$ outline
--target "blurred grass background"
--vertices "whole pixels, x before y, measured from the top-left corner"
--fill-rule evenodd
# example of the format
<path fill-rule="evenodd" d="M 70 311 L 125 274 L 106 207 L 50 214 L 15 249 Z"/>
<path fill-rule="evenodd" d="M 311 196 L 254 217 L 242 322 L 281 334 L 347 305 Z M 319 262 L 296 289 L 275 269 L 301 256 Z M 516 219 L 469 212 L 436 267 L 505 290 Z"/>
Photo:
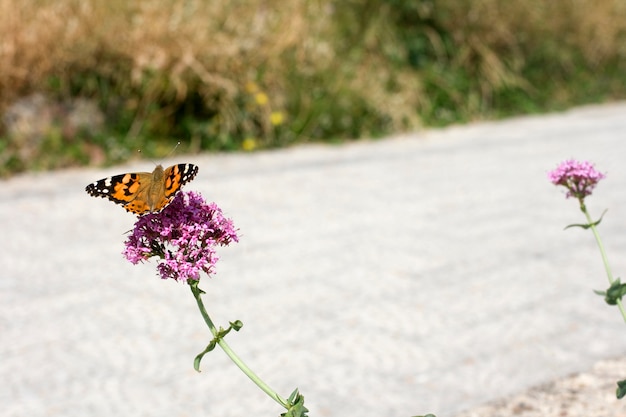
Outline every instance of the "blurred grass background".
<path fill-rule="evenodd" d="M 86 164 L 112 164 L 133 157 L 139 148 L 146 156 L 163 157 L 180 139 L 182 152 L 249 150 L 286 146 L 294 143 L 371 138 L 407 130 L 567 108 L 574 105 L 626 98 L 626 3 L 622 0 L 527 0 L 515 3 L 509 0 L 175 0 L 0 0 L 0 176 L 31 169 L 45 169 Z"/>

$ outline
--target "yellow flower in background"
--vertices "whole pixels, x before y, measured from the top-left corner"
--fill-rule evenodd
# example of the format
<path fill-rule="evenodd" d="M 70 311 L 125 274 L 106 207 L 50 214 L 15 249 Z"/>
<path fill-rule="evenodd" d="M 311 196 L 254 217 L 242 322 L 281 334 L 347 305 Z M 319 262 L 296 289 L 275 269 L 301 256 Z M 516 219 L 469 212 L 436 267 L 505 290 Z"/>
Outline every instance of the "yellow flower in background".
<path fill-rule="evenodd" d="M 259 92 L 255 94 L 255 100 L 257 104 L 262 106 L 268 103 L 269 100 L 267 95 L 266 94 L 262 92 Z"/>
<path fill-rule="evenodd" d="M 280 111 L 275 111 L 270 114 L 270 122 L 273 126 L 277 126 L 282 124 L 284 122 L 285 116 L 284 118 L 284 113 Z"/>
<path fill-rule="evenodd" d="M 246 137 L 243 141 L 241 146 L 244 151 L 250 151 L 254 150 L 257 146 L 257 142 L 255 138 L 251 137 Z"/>

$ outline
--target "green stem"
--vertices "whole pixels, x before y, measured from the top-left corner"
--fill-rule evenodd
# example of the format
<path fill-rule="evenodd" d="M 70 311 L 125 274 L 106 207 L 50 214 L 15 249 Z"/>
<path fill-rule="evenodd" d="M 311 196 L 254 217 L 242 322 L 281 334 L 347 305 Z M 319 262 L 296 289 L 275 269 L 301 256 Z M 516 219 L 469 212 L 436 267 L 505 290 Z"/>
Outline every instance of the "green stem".
<path fill-rule="evenodd" d="M 594 236 L 600 251 L 609 283 L 612 285 L 614 280 L 609 263 L 607 255 L 600 237 L 596 227 L 587 210 L 582 200 L 580 200 L 580 209 L 584 214 L 587 220 L 591 230 Z M 620 311 L 625 322 L 626 322 L 626 311 L 624 307 L 621 299 L 617 299 L 617 304 Z"/>
<path fill-rule="evenodd" d="M 263 391 L 282 406 L 288 409 L 288 402 L 281 397 L 273 390 L 252 371 L 230 347 L 224 339 L 225 338 L 219 338 L 217 343 L 235 364 Z M 198 287 L 198 282 L 196 281 L 190 284 L 191 290 L 197 302 L 200 311 L 204 320 L 214 337 L 217 337 L 218 331 L 207 312 L 201 298 L 202 291 Z"/>

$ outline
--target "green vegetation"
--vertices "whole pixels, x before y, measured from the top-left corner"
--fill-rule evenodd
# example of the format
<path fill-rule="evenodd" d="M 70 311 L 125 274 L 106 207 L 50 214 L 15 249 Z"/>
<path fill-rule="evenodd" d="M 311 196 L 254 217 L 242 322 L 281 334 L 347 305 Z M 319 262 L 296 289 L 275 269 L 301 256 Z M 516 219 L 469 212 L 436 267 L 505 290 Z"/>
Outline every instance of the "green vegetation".
<path fill-rule="evenodd" d="M 166 154 L 177 140 L 183 142 L 181 152 L 247 150 L 285 146 L 308 141 L 332 141 L 378 136 L 422 127 L 562 109 L 579 104 L 626 98 L 626 2 L 616 0 L 543 1 L 473 0 L 237 0 L 223 2 L 194 0 L 144 0 L 136 3 L 119 0 L 0 0 L 0 114 L 4 115 L 0 139 L 0 175 L 27 169 L 46 169 L 71 165 L 114 163 L 132 157 L 137 149 L 154 158 Z M 23 117 L 34 105 L 27 101 L 21 113 L 14 111 L 16 102 L 39 92 L 44 103 L 33 119 Z M 96 103 L 95 111 L 76 114 L 90 103 Z M 19 130 L 20 123 L 32 129 Z"/>

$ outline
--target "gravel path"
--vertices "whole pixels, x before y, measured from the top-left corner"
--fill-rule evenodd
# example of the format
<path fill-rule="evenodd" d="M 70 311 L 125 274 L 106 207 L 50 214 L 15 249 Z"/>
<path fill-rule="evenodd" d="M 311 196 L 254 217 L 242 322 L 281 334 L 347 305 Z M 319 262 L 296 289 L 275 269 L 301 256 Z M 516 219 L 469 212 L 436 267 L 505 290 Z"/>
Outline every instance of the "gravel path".
<path fill-rule="evenodd" d="M 384 140 L 332 146 L 312 145 L 270 152 L 180 157 L 162 163 L 191 162 L 200 166 L 198 177 L 186 186 L 220 205 L 241 230 L 241 243 L 222 249 L 216 276 L 201 281 L 209 311 L 220 326 L 238 318 L 245 323 L 241 332 L 228 334 L 228 342 L 265 381 L 285 396 L 299 386 L 313 417 L 333 416 L 386 417 L 432 413 L 445 417 L 530 390 L 536 414 L 526 414 L 525 400 L 512 400 L 515 415 L 550 415 L 543 408 L 569 401 L 581 405 L 599 397 L 612 411 L 571 415 L 626 415 L 626 403 L 610 403 L 616 379 L 626 378 L 626 367 L 592 368 L 599 361 L 626 355 L 626 332 L 617 312 L 591 291 L 607 287 L 600 257 L 590 232 L 563 229 L 566 224 L 584 221 L 574 202 L 547 181 L 545 173 L 565 158 L 591 159 L 607 175 L 587 205 L 596 216 L 608 209 L 600 229 L 617 277 L 626 267 L 626 163 L 626 103 L 575 109 L 569 112 L 428 131 Z M 200 375 L 191 369 L 193 358 L 210 340 L 187 286 L 157 279 L 153 262 L 133 266 L 120 256 L 125 232 L 132 228 L 134 217 L 110 202 L 88 196 L 83 187 L 98 178 L 131 170 L 153 170 L 152 163 L 144 162 L 104 170 L 88 169 L 25 175 L 0 182 L 0 339 L 0 416 L 142 416 L 161 417 L 279 415 L 282 410 L 255 387 L 217 350 L 205 357 Z M 593 378 L 566 379 L 566 387 L 589 384 L 596 396 L 570 389 L 556 401 L 544 384 L 591 369 Z M 472 415 L 510 415 L 499 409 Z"/>
<path fill-rule="evenodd" d="M 537 386 L 507 398 L 497 400 L 485 405 L 459 413 L 456 417 L 581 417 L 622 416 L 626 414 L 625 399 L 618 400 L 615 395 L 616 381 L 626 379 L 626 358 L 599 361 L 589 371 L 562 378 L 555 381 Z"/>

